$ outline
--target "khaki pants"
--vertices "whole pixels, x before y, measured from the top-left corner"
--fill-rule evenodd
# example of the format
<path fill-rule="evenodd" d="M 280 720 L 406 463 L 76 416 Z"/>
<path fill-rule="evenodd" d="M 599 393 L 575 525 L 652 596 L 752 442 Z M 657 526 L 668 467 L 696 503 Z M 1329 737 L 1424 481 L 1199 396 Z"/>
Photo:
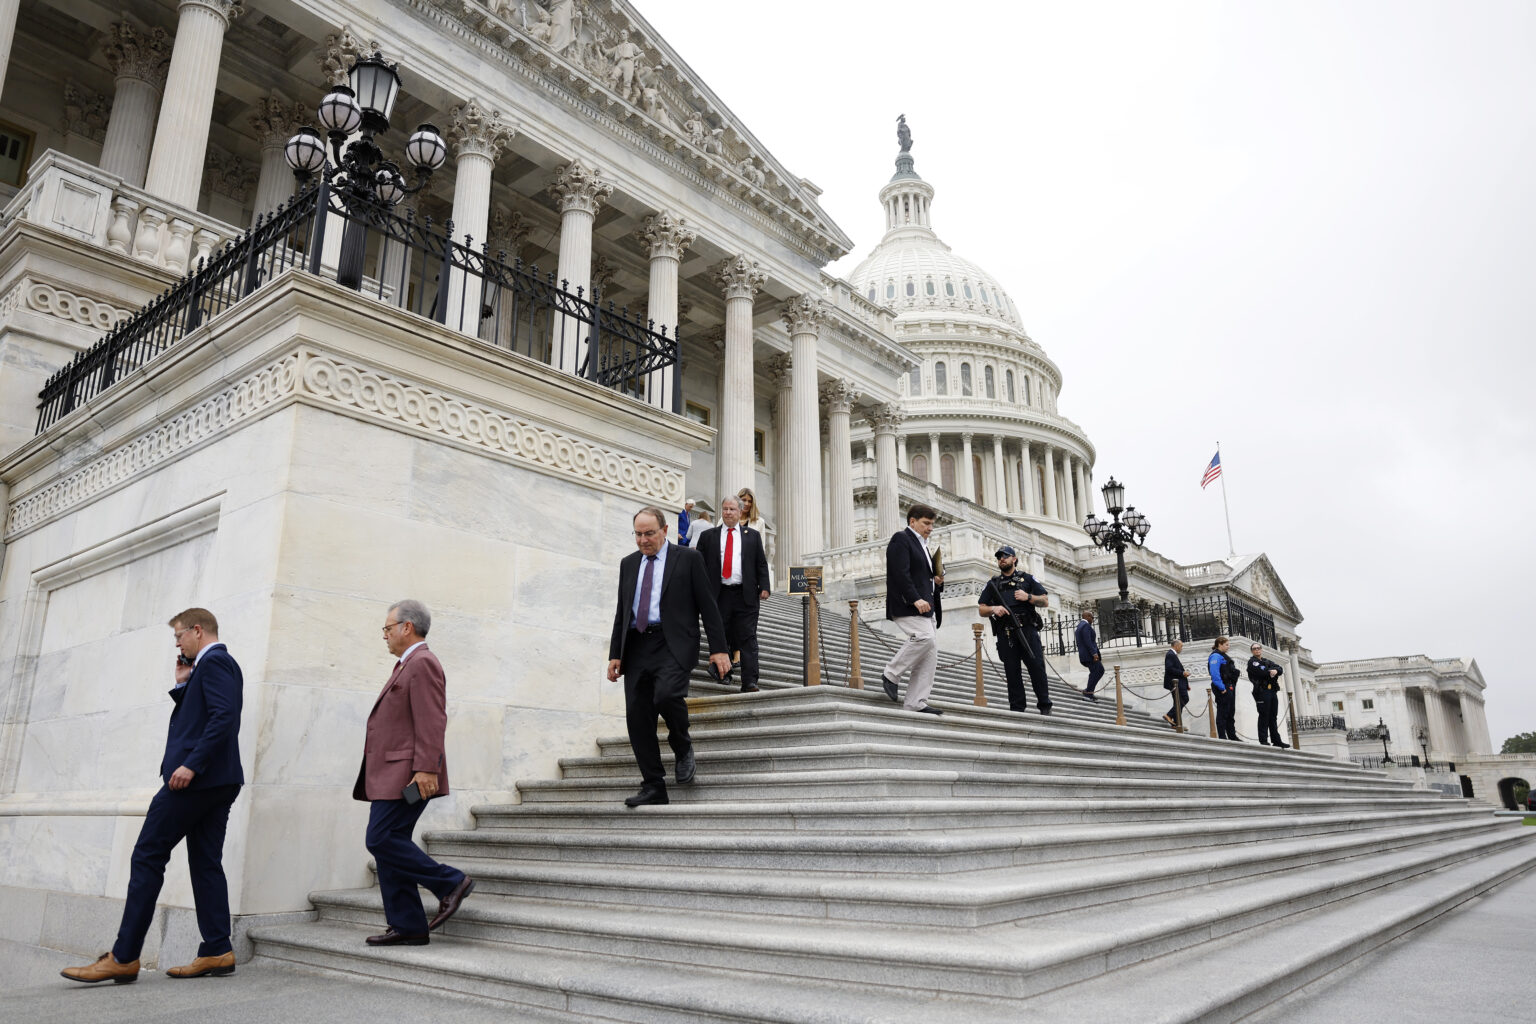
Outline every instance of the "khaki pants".
<path fill-rule="evenodd" d="M 883 670 L 885 676 L 898 682 L 904 674 L 911 672 L 903 705 L 907 710 L 916 710 L 925 706 L 933 686 L 938 655 L 934 619 L 927 616 L 903 616 L 892 620 L 906 635 L 906 639 Z"/>

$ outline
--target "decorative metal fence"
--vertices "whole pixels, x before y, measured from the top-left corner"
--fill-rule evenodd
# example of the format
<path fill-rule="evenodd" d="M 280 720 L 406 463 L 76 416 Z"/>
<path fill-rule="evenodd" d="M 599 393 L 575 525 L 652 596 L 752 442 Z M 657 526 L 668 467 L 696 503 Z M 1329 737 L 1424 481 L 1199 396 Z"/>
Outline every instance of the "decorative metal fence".
<path fill-rule="evenodd" d="M 159 355 L 208 320 L 224 312 L 289 268 L 332 277 L 348 287 L 511 351 L 548 363 L 678 414 L 681 410 L 679 341 L 600 299 L 569 291 L 553 275 L 474 246 L 472 238 L 454 242 L 452 221 L 435 226 L 430 217 L 398 216 L 391 207 L 343 200 L 322 181 L 305 189 L 199 266 L 53 375 L 39 394 L 38 433 Z"/>
<path fill-rule="evenodd" d="M 1241 636 L 1262 643 L 1273 651 L 1278 637 L 1273 617 L 1230 595 L 1216 594 L 1165 604 L 1135 604 L 1133 613 L 1120 618 L 1117 598 L 1098 601 L 1096 624 L 1101 650 L 1167 644 L 1176 639 L 1186 642 L 1213 639 L 1220 635 Z M 1042 630 L 1042 642 L 1048 655 L 1076 654 L 1075 622 L 1060 618 Z"/>

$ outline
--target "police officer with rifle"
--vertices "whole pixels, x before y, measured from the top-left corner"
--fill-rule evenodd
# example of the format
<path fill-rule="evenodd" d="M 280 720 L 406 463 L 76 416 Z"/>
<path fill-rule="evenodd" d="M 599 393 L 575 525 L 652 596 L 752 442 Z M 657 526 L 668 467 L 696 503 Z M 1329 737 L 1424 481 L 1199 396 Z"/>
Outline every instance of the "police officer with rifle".
<path fill-rule="evenodd" d="M 1022 669 L 1027 668 L 1041 714 L 1050 715 L 1052 704 L 1047 687 L 1043 653 L 1039 633 L 1043 623 L 1036 607 L 1048 607 L 1049 599 L 1044 586 L 1029 573 L 1019 571 L 1017 554 L 1010 545 L 996 551 L 999 573 L 985 584 L 980 595 L 978 613 L 989 620 L 996 639 L 998 656 L 1005 670 L 1010 709 L 1019 713 L 1027 710 L 1027 700 L 1022 680 Z"/>

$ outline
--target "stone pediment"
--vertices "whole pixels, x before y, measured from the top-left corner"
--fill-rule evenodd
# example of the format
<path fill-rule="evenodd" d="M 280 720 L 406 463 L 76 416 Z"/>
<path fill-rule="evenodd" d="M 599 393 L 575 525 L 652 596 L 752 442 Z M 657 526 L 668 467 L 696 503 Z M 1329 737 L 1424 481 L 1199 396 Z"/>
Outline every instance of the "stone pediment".
<path fill-rule="evenodd" d="M 823 212 L 817 200 L 821 190 L 807 180 L 795 177 L 766 150 L 626 0 L 425 0 L 431 5 L 455 17 L 546 77 L 567 86 L 660 145 L 738 198 L 794 225 L 796 230 L 832 261 L 852 249 L 852 240 Z"/>
<path fill-rule="evenodd" d="M 1248 558 L 1246 566 L 1240 563 L 1233 576 L 1233 585 L 1262 602 L 1282 612 L 1294 621 L 1300 622 L 1303 615 L 1265 554 Z"/>

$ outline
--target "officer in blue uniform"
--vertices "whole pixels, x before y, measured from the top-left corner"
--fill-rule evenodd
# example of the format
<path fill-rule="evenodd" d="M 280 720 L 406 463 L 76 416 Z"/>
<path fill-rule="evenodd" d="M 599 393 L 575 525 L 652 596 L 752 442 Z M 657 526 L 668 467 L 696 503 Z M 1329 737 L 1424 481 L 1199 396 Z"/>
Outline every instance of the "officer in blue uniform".
<path fill-rule="evenodd" d="M 1052 704 L 1047 687 L 1043 653 L 1039 633 L 1042 621 L 1036 608 L 1049 606 L 1047 591 L 1031 574 L 1019 571 L 1017 555 L 1012 546 L 1004 546 L 996 551 L 999 573 L 984 585 L 979 599 L 978 614 L 990 621 L 996 640 L 998 656 L 1004 668 L 1011 711 L 1021 712 L 1027 711 L 1027 700 L 1022 680 L 1023 670 L 1027 669 L 1041 714 L 1050 715 Z"/>

